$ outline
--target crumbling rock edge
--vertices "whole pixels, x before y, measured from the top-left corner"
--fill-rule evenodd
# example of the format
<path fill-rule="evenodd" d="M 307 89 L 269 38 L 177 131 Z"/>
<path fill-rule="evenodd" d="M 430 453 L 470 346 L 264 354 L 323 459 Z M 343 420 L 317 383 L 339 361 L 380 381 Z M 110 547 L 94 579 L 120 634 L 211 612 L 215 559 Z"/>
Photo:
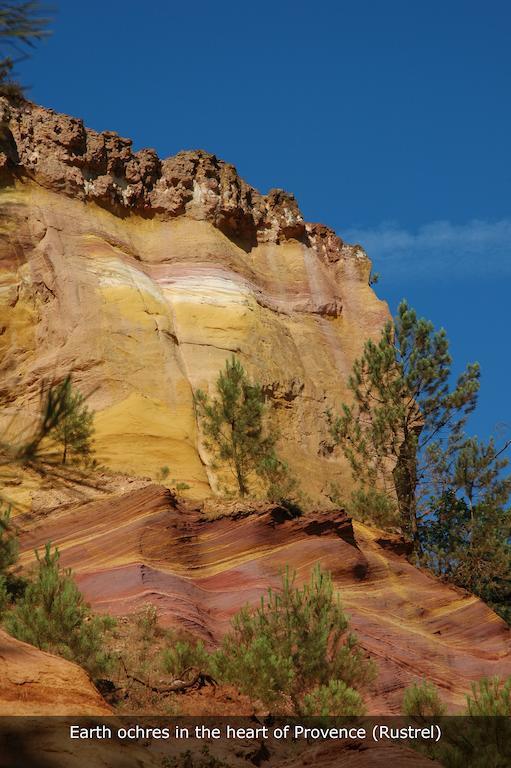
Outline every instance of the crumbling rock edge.
<path fill-rule="evenodd" d="M 18 179 L 33 180 L 43 187 L 83 201 L 92 201 L 121 217 L 133 214 L 166 220 L 185 215 L 193 219 L 208 221 L 248 251 L 259 243 L 281 243 L 291 239 L 297 240 L 312 248 L 328 264 L 345 258 L 369 261 L 362 247 L 346 245 L 333 230 L 323 225 L 305 222 L 294 195 L 279 189 L 272 189 L 265 196 L 241 179 L 234 166 L 203 150 L 183 151 L 162 160 L 152 148 L 133 152 L 132 141 L 112 131 L 99 132 L 86 128 L 82 120 L 59 113 L 24 100 L 11 100 L 0 97 L 0 175 L 4 184 Z"/>

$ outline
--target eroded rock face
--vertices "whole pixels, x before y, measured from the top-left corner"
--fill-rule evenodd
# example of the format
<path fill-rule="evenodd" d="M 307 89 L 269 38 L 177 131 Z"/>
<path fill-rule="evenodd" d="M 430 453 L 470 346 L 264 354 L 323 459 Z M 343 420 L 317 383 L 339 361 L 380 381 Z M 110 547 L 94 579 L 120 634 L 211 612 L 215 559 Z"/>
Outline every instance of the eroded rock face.
<path fill-rule="evenodd" d="M 50 540 L 58 544 L 63 565 L 73 568 L 82 591 L 96 610 L 125 616 L 150 602 L 157 607 L 160 622 L 165 626 L 184 627 L 214 647 L 228 629 L 232 615 L 246 605 L 256 606 L 268 587 L 279 589 L 282 571 L 288 564 L 297 571 L 297 584 L 307 580 L 315 562 L 331 572 L 353 630 L 378 668 L 378 676 L 366 700 L 369 714 L 400 713 L 404 688 L 425 677 L 439 687 L 441 696 L 453 712 L 462 710 L 472 681 L 492 675 L 511 676 L 511 640 L 508 626 L 477 598 L 447 585 L 410 565 L 401 553 L 398 538 L 350 521 L 342 511 L 312 513 L 302 518 L 288 519 L 280 508 L 258 505 L 225 509 L 229 516 L 207 521 L 200 509 L 179 503 L 168 490 L 153 485 L 103 500 L 90 502 L 40 519 L 23 521 L 21 541 L 26 565 L 33 560 L 33 549 Z"/>
<path fill-rule="evenodd" d="M 111 469 L 154 478 L 162 467 L 169 466 L 171 479 L 189 484 L 191 496 L 206 497 L 229 479 L 216 473 L 197 427 L 192 395 L 198 387 L 211 391 L 220 369 L 233 353 L 239 357 L 252 377 L 261 383 L 273 408 L 275 425 L 281 435 L 281 452 L 312 498 L 326 500 L 331 482 L 348 484 L 350 476 L 337 457 L 320 455 L 326 432 L 324 411 L 347 398 L 346 382 L 354 360 L 368 337 L 377 337 L 389 313 L 385 304 L 378 301 L 368 283 L 370 262 L 361 248 L 347 245 L 328 227 L 305 223 L 293 196 L 277 189 L 263 196 L 241 179 L 233 167 L 204 152 L 183 152 L 162 162 L 151 149 L 133 153 L 130 140 L 85 129 L 81 121 L 26 103 L 16 106 L 0 99 L 2 169 L 0 193 L 0 327 L 1 389 L 11 401 L 3 419 L 16 415 L 15 429 L 29 428 L 37 412 L 41 381 L 73 373 L 76 386 L 88 396 L 95 412 L 97 458 Z"/>
<path fill-rule="evenodd" d="M 234 167 L 203 151 L 184 151 L 161 162 L 152 148 L 133 152 L 131 140 L 120 137 L 114 132 L 99 133 L 85 128 L 82 121 L 26 102 L 13 105 L 6 99 L 0 99 L 0 122 L 3 127 L 2 152 L 0 164 L 6 174 L 22 174 L 48 189 L 61 192 L 76 199 L 94 201 L 118 213 L 127 210 L 150 216 L 158 214 L 166 220 L 185 213 L 192 218 L 209 221 L 230 236 L 240 238 L 248 244 L 259 242 L 278 242 L 292 238 L 307 241 L 308 233 L 294 196 L 276 188 L 264 197 L 239 177 Z M 343 243 L 339 240 L 334 246 L 340 250 Z"/>
<path fill-rule="evenodd" d="M 113 712 L 94 687 L 85 671 L 76 665 L 41 651 L 8 635 L 0 629 L 0 715 L 6 716 L 39 715 L 63 716 L 68 715 L 109 715 Z"/>

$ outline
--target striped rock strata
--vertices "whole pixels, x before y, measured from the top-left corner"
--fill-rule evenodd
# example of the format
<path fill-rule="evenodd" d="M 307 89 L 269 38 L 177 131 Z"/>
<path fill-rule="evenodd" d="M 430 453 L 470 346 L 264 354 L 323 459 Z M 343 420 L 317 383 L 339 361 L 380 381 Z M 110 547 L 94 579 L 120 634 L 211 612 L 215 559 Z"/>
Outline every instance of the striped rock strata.
<path fill-rule="evenodd" d="M 399 539 L 356 523 L 352 524 L 343 512 L 324 512 L 289 521 L 280 509 L 259 505 L 210 522 L 194 506 L 178 504 L 170 492 L 158 486 L 149 486 L 108 499 L 94 501 L 36 519 L 29 515 L 22 522 L 23 562 L 33 562 L 33 549 L 50 540 L 59 545 L 63 564 L 75 569 L 79 585 L 95 609 L 119 615 L 131 613 L 149 602 L 156 606 L 162 624 L 183 626 L 214 647 L 228 628 L 232 615 L 246 604 L 256 605 L 268 587 L 279 588 L 281 570 L 288 564 L 297 571 L 298 581 L 306 580 L 316 561 L 331 572 L 354 630 L 368 653 L 378 664 L 378 678 L 367 701 L 370 714 L 399 713 L 404 688 L 417 679 L 427 678 L 439 686 L 442 697 L 454 711 L 462 707 L 471 682 L 490 675 L 511 675 L 511 644 L 509 627 L 477 598 L 444 584 L 409 564 L 401 553 Z"/>

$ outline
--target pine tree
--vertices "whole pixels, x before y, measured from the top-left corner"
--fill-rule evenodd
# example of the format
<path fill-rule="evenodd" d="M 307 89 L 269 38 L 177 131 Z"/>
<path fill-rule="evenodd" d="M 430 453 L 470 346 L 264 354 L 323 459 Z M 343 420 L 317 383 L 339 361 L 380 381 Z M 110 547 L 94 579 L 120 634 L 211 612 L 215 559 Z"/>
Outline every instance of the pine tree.
<path fill-rule="evenodd" d="M 206 446 L 215 452 L 220 462 L 228 467 L 235 479 L 239 493 L 242 497 L 248 495 L 251 477 L 257 474 L 262 474 L 269 458 L 275 456 L 275 437 L 267 432 L 264 425 L 265 401 L 261 386 L 250 382 L 241 363 L 233 356 L 225 365 L 224 370 L 220 372 L 216 383 L 217 397 L 211 399 L 200 389 L 195 394 L 196 411 L 203 431 L 207 439 Z"/>
<path fill-rule="evenodd" d="M 19 547 L 18 534 L 11 521 L 11 507 L 2 508 L 2 504 L 0 501 L 0 616 L 5 609 L 15 600 L 20 598 L 23 594 L 26 587 L 26 580 L 18 574 L 16 566 L 19 558 Z"/>
<path fill-rule="evenodd" d="M 425 718 L 430 718 L 439 717 L 446 714 L 447 708 L 441 701 L 438 690 L 433 683 L 424 680 L 420 683 L 415 682 L 405 689 L 403 698 L 402 707 L 403 714 L 410 717 Z"/>
<path fill-rule="evenodd" d="M 439 452 L 435 453 L 434 492 L 429 502 L 429 515 L 419 524 L 419 537 L 421 545 L 420 562 L 439 576 L 478 595 L 511 624 L 511 509 L 508 504 L 511 491 L 511 476 L 502 474 L 509 462 L 502 455 L 508 444 L 498 450 L 492 438 L 486 444 L 473 437 L 464 440 L 455 455 Z"/>
<path fill-rule="evenodd" d="M 474 717 L 503 717 L 507 718 L 511 717 L 511 677 L 503 679 L 496 676 L 492 678 L 484 678 L 471 686 L 472 696 L 466 696 L 467 706 L 466 716 Z"/>
<path fill-rule="evenodd" d="M 0 512 L 0 618 L 10 601 L 11 595 L 11 569 L 18 559 L 19 546 L 16 534 L 12 530 L 10 520 L 10 507 L 5 510 Z"/>
<path fill-rule="evenodd" d="M 68 376 L 62 384 L 63 392 L 63 413 L 58 422 L 50 433 L 54 440 L 62 446 L 62 464 L 66 464 L 70 460 L 74 463 L 82 463 L 88 459 L 92 450 L 91 442 L 93 431 L 93 422 L 94 414 L 88 407 L 84 396 L 79 391 L 73 391 L 71 380 Z"/>
<path fill-rule="evenodd" d="M 0 2 L 0 48 L 6 55 L 0 59 L 0 95 L 21 95 L 23 90 L 19 84 L 10 80 L 15 62 L 26 57 L 28 49 L 33 48 L 34 44 L 48 35 L 47 26 L 50 20 L 42 14 L 43 10 L 38 0 L 26 0 L 22 2 Z"/>
<path fill-rule="evenodd" d="M 367 340 L 362 357 L 355 361 L 348 384 L 355 402 L 351 405 L 344 404 L 340 416 L 328 415 L 329 429 L 335 445 L 340 444 L 362 493 L 368 494 L 376 488 L 382 495 L 397 502 L 397 518 L 403 530 L 415 549 L 419 548 L 418 521 L 427 511 L 426 497 L 431 467 L 432 446 L 444 445 L 454 452 L 461 441 L 466 418 L 475 407 L 479 385 L 479 367 L 477 363 L 472 364 L 460 375 L 454 388 L 450 390 L 451 359 L 445 330 L 435 331 L 431 322 L 417 318 L 415 311 L 402 300 L 394 323 L 387 324 L 378 343 Z"/>
<path fill-rule="evenodd" d="M 0 504 L 0 575 L 5 576 L 9 570 L 17 562 L 19 551 L 18 539 L 16 533 L 12 528 L 12 524 L 10 519 L 11 515 L 11 508 L 2 509 Z"/>
<path fill-rule="evenodd" d="M 258 698 L 267 706 L 281 710 L 289 700 L 296 714 L 311 713 L 311 707 L 318 705 L 317 714 L 322 714 L 326 707 L 338 708 L 333 714 L 352 714 L 354 709 L 361 714 L 362 708 L 361 701 L 353 689 L 371 681 L 375 674 L 374 665 L 365 659 L 354 636 L 348 632 L 348 622 L 338 599 L 334 594 L 331 576 L 315 566 L 310 581 L 301 589 L 295 586 L 295 577 L 287 570 L 283 575 L 281 591 L 276 592 L 270 589 L 257 610 L 243 609 L 234 617 L 231 630 L 225 638 L 216 660 L 216 672 L 219 678 L 230 681 L 253 698 Z M 345 686 L 332 686 L 333 681 L 342 681 Z M 339 711 L 345 705 L 346 711 Z"/>
<path fill-rule="evenodd" d="M 28 430 L 19 430 L 17 435 L 13 428 L 15 420 L 11 420 L 8 428 L 0 437 L 0 481 L 12 479 L 20 468 L 33 470 L 40 475 L 52 480 L 55 484 L 71 482 L 92 487 L 99 487 L 99 480 L 92 478 L 88 470 L 95 464 L 89 460 L 92 452 L 91 440 L 93 432 L 92 424 L 93 414 L 86 406 L 84 397 L 77 393 L 73 392 L 70 374 L 60 382 L 41 382 L 41 402 L 39 416 L 35 424 Z M 0 393 L 0 409 L 9 401 L 9 392 Z M 0 501 L 11 503 L 3 490 L 0 485 Z M 68 455 L 73 463 L 64 465 L 63 460 L 68 461 Z"/>
<path fill-rule="evenodd" d="M 59 552 L 56 547 L 53 551 L 49 542 L 42 556 L 36 550 L 37 572 L 34 579 L 29 582 L 24 595 L 5 616 L 5 624 L 7 631 L 15 637 L 39 648 L 62 656 L 79 664 L 88 670 L 91 675 L 96 676 L 106 671 L 110 665 L 111 659 L 104 649 L 104 631 L 112 626 L 112 620 L 108 617 L 93 616 L 76 584 L 69 569 L 61 570 L 59 564 Z"/>

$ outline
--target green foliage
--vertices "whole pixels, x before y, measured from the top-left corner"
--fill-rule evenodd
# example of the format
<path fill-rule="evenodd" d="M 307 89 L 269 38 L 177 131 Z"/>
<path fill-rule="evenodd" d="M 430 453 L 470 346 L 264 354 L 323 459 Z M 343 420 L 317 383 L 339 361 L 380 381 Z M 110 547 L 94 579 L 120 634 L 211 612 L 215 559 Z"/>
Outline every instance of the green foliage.
<path fill-rule="evenodd" d="M 0 439 L 0 465 L 4 466 L 17 464 L 35 466 L 43 468 L 54 459 L 53 454 L 48 454 L 47 448 L 44 444 L 48 437 L 58 426 L 66 414 L 66 391 L 71 379 L 69 375 L 64 381 L 59 384 L 52 383 L 48 385 L 42 381 L 41 390 L 41 404 L 38 422 L 32 430 L 28 439 L 22 434 L 15 439 L 2 435 Z"/>
<path fill-rule="evenodd" d="M 67 377 L 57 388 L 56 393 L 62 407 L 62 412 L 56 424 L 50 432 L 50 436 L 62 447 L 61 463 L 65 464 L 69 461 L 75 464 L 87 462 L 91 454 L 92 448 L 91 442 L 93 431 L 93 423 L 94 413 L 87 407 L 85 397 L 79 392 L 73 390 L 71 378 Z"/>
<path fill-rule="evenodd" d="M 431 497 L 434 501 L 447 492 L 453 492 L 457 497 L 465 500 L 468 509 L 472 512 L 479 506 L 490 506 L 494 508 L 502 508 L 507 504 L 511 491 L 511 476 L 505 476 L 501 473 L 510 464 L 504 454 L 511 443 L 510 439 L 501 448 L 497 447 L 492 437 L 486 444 L 475 437 L 467 437 L 460 435 L 455 446 L 449 445 L 445 451 L 438 442 L 432 443 L 428 450 L 431 471 L 429 480 L 432 490 Z"/>
<path fill-rule="evenodd" d="M 504 680 L 498 677 L 484 678 L 477 683 L 472 683 L 472 696 L 467 696 L 467 714 L 473 717 L 482 716 L 495 716 L 511 717 L 511 677 Z"/>
<path fill-rule="evenodd" d="M 327 415 L 333 443 L 340 444 L 359 485 L 346 506 L 353 516 L 387 526 L 399 524 L 414 547 L 415 559 L 441 577 L 478 595 L 509 621 L 511 617 L 511 511 L 508 505 L 511 488 L 511 477 L 502 475 L 508 461 L 503 455 L 509 443 L 498 449 L 493 438 L 486 443 L 464 435 L 466 420 L 476 404 L 479 385 L 479 366 L 471 364 L 459 377 L 454 388 L 450 387 L 451 362 L 445 330 L 435 331 L 431 323 L 416 316 L 415 312 L 402 301 L 394 325 L 387 325 L 379 342 L 367 341 L 362 357 L 355 362 L 349 384 L 355 402 L 352 406 L 344 405 L 340 416 Z"/>
<path fill-rule="evenodd" d="M 293 502 L 299 506 L 301 495 L 297 479 L 292 474 L 287 463 L 283 461 L 272 451 L 268 454 L 263 456 L 258 463 L 257 468 L 257 472 L 266 484 L 267 488 L 267 498 L 271 501 L 278 503 L 284 503 Z"/>
<path fill-rule="evenodd" d="M 463 717 L 445 717 L 441 719 L 442 737 L 438 743 L 411 742 L 412 747 L 445 768 L 503 768 L 511 764 L 511 678 L 504 680 L 496 678 L 482 680 L 472 685 L 472 696 L 467 696 L 467 708 Z M 415 685 L 406 690 L 402 710 L 415 721 L 440 717 L 445 714 L 445 710 L 439 699 L 435 686 L 425 682 L 421 685 Z"/>
<path fill-rule="evenodd" d="M 162 667 L 165 672 L 175 677 L 182 675 L 185 671 L 191 668 L 196 668 L 202 672 L 209 673 L 213 673 L 214 659 L 206 650 L 202 641 L 198 640 L 194 642 L 190 642 L 185 640 L 178 640 L 169 648 L 164 649 L 162 656 Z"/>
<path fill-rule="evenodd" d="M 8 507 L 2 511 L 2 507 L 0 503 L 0 574 L 5 575 L 10 568 L 16 563 L 19 553 L 19 545 L 17 535 L 13 530 L 10 518 L 12 509 Z"/>
<path fill-rule="evenodd" d="M 446 492 L 433 509 L 431 519 L 419 527 L 422 546 L 421 562 L 437 575 L 477 595 L 511 624 L 510 600 L 511 596 L 511 547 L 509 541 L 511 526 L 511 513 L 509 509 L 501 510 L 488 506 L 479 506 L 470 511 L 464 499 L 459 499 L 451 492 Z"/>
<path fill-rule="evenodd" d="M 438 749 L 433 754 L 445 768 L 502 768 L 511 764 L 511 678 L 503 680 L 498 677 L 486 678 L 472 684 L 472 695 L 467 697 L 466 717 L 460 718 L 460 725 L 453 724 L 453 720 L 449 720 Z"/>
<path fill-rule="evenodd" d="M 403 698 L 402 707 L 403 714 L 410 716 L 422 718 L 438 717 L 446 714 L 446 708 L 439 696 L 438 690 L 434 684 L 425 680 L 420 683 L 414 683 L 405 690 Z"/>
<path fill-rule="evenodd" d="M 156 475 L 155 479 L 157 483 L 163 483 L 168 479 L 170 472 L 170 468 L 166 465 L 162 466 Z"/>
<path fill-rule="evenodd" d="M 151 604 L 146 604 L 136 616 L 136 625 L 140 638 L 144 644 L 148 644 L 154 641 L 158 627 L 158 613 L 155 606 Z"/>
<path fill-rule="evenodd" d="M 13 432 L 13 421 L 4 434 L 0 435 L 0 480 L 12 481 L 19 469 L 28 469 L 36 471 L 40 476 L 52 481 L 54 486 L 65 485 L 70 482 L 96 488 L 102 484 L 90 474 L 97 466 L 96 461 L 91 459 L 92 414 L 85 404 L 83 397 L 72 389 L 71 375 L 59 382 L 41 382 L 41 402 L 38 420 L 34 426 L 29 429 Z M 10 501 L 0 487 L 0 500 Z M 6 397 L 6 392 L 0 398 L 0 406 L 4 404 Z"/>
<path fill-rule="evenodd" d="M 259 699 L 268 707 L 278 709 L 284 707 L 290 702 L 296 714 L 303 714 L 304 697 L 318 687 L 330 685 L 331 681 L 342 681 L 349 687 L 364 685 L 376 675 L 374 665 L 363 657 L 355 637 L 347 632 L 348 623 L 338 598 L 334 596 L 331 577 L 317 566 L 313 571 L 310 582 L 301 589 L 296 587 L 288 569 L 283 576 L 281 591 L 277 593 L 270 589 L 257 610 L 242 609 L 233 619 L 231 632 L 226 636 L 216 659 L 216 667 L 219 678 L 235 683 L 247 695 Z"/>
<path fill-rule="evenodd" d="M 26 585 L 25 580 L 17 575 L 13 569 L 18 559 L 19 553 L 19 546 L 17 533 L 13 528 L 10 518 L 11 514 L 11 508 L 7 507 L 2 512 L 2 505 L 0 501 L 0 616 L 12 601 L 22 595 Z"/>
<path fill-rule="evenodd" d="M 323 685 L 316 688 L 304 696 L 302 712 L 304 716 L 308 716 L 312 717 L 319 716 L 323 717 L 340 716 L 360 716 L 365 714 L 365 708 L 360 694 L 341 680 L 331 680 L 327 685 Z"/>
<path fill-rule="evenodd" d="M 4 575 L 0 574 L 0 619 L 3 614 L 9 603 L 9 596 L 7 586 L 6 579 Z"/>
<path fill-rule="evenodd" d="M 396 503 L 386 494 L 375 488 L 357 488 L 352 493 L 349 501 L 343 505 L 348 513 L 353 517 L 364 522 L 372 523 L 381 527 L 390 527 L 399 525 L 399 517 L 397 512 Z"/>
<path fill-rule="evenodd" d="M 342 492 L 337 484 L 331 483 L 328 490 L 328 497 L 332 503 L 342 508 L 352 517 L 363 522 L 371 523 L 384 528 L 399 526 L 399 519 L 396 502 L 389 496 L 376 488 L 370 488 L 358 487 L 353 491 L 348 500 L 344 497 Z"/>
<path fill-rule="evenodd" d="M 453 460 L 448 464 L 443 453 L 436 457 L 435 488 L 437 495 L 432 497 L 428 516 L 419 524 L 419 537 L 421 544 L 420 562 L 439 576 L 478 595 L 510 623 L 511 619 L 510 601 L 511 597 L 511 509 L 508 505 L 511 488 L 511 478 L 501 473 L 508 463 L 502 456 L 503 449 L 497 449 L 492 439 L 486 445 L 473 437 L 464 441 Z"/>
<path fill-rule="evenodd" d="M 468 415 L 475 408 L 479 384 L 479 365 L 473 363 L 460 375 L 454 388 L 450 390 L 451 359 L 445 330 L 435 331 L 431 322 L 417 318 L 415 311 L 403 300 L 393 323 L 387 324 L 378 343 L 367 340 L 362 357 L 355 361 L 349 383 L 354 402 L 351 406 L 344 403 L 341 415 L 327 414 L 330 433 L 335 445 L 340 445 L 351 467 L 354 478 L 364 491 L 374 487 L 397 502 L 402 529 L 417 550 L 419 545 L 417 531 L 418 520 L 423 512 L 422 492 L 429 473 L 430 446 L 446 438 L 451 452 L 456 448 Z"/>
<path fill-rule="evenodd" d="M 234 477 L 240 495 L 245 496 L 249 493 L 251 481 L 257 474 L 267 479 L 272 488 L 280 483 L 286 466 L 275 457 L 276 436 L 268 433 L 264 425 L 265 399 L 261 386 L 250 382 L 241 363 L 233 356 L 226 364 L 224 370 L 220 372 L 216 384 L 217 396 L 211 400 L 201 389 L 195 393 L 196 412 L 206 439 L 206 446 L 215 453 L 221 464 L 227 467 Z"/>
<path fill-rule="evenodd" d="M 37 572 L 33 581 L 30 581 L 23 596 L 7 614 L 5 618 L 5 625 L 8 632 L 19 639 L 47 651 L 55 653 L 76 662 L 88 670 L 92 676 L 97 676 L 107 671 L 112 660 L 104 650 L 104 633 L 114 625 L 110 617 L 101 617 L 92 615 L 69 570 L 59 570 L 59 552 L 48 543 L 42 556 L 36 550 L 37 564 Z"/>
<path fill-rule="evenodd" d="M 0 49 L 3 55 L 0 61 L 0 96 L 21 96 L 23 91 L 22 87 L 11 79 L 14 65 L 13 55 L 19 59 L 26 57 L 26 52 L 38 42 L 49 34 L 46 28 L 49 22 L 48 18 L 41 15 L 43 11 L 42 7 L 37 0 L 26 0 L 22 2 L 0 2 Z M 23 52 L 25 56 L 20 56 Z"/>
<path fill-rule="evenodd" d="M 161 467 L 157 474 L 156 473 L 155 481 L 160 484 L 167 484 L 168 478 L 170 474 L 170 467 L 166 466 Z M 172 490 L 177 493 L 189 489 L 190 487 L 186 482 L 178 481 L 177 482 L 175 478 L 173 478 L 168 486 Z"/>

